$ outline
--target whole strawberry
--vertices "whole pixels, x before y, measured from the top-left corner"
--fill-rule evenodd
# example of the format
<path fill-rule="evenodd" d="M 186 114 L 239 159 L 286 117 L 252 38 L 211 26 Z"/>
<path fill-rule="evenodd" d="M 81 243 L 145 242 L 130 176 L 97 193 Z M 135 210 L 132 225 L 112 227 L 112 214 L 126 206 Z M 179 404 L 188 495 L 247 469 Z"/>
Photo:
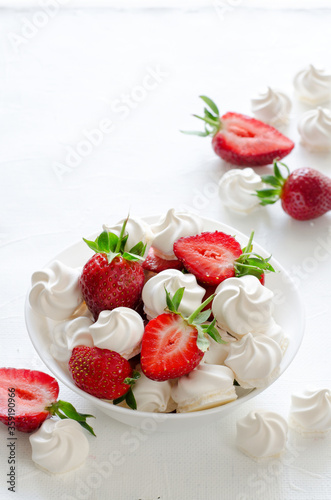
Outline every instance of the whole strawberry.
<path fill-rule="evenodd" d="M 211 309 L 202 311 L 213 299 L 215 295 L 211 296 L 198 307 L 189 317 L 185 318 L 177 311 L 184 292 L 184 288 L 179 288 L 171 300 L 169 293 L 165 291 L 167 299 L 167 311 L 153 319 L 146 325 L 142 341 L 141 356 L 140 360 L 143 373 L 152 380 L 163 381 L 176 378 L 191 372 L 201 361 L 205 351 L 210 343 L 204 334 L 208 334 L 219 343 L 223 342 L 215 326 L 215 320 L 209 325 L 201 324 L 209 319 Z"/>
<path fill-rule="evenodd" d="M 125 399 L 130 407 L 135 408 L 135 401 L 130 405 L 130 398 L 134 399 L 132 394 L 131 387 L 139 375 L 133 371 L 128 361 L 115 351 L 94 347 L 78 346 L 73 349 L 71 357 L 69 361 L 69 370 L 77 386 L 84 391 L 100 399 L 115 400 L 114 403 L 117 403 L 119 398 Z"/>
<path fill-rule="evenodd" d="M 280 199 L 283 210 L 294 219 L 301 220 L 308 220 L 316 218 L 331 210 L 331 179 L 314 169 L 308 168 L 301 168 L 294 170 L 291 174 L 286 164 L 280 163 L 288 172 L 288 177 L 283 177 L 276 161 L 274 163 L 274 176 L 270 175 L 262 176 L 263 182 L 272 186 L 272 188 L 267 188 L 256 191 L 262 205 L 272 204 Z"/>
<path fill-rule="evenodd" d="M 5 368 L 0 368 L 0 421 L 9 427 L 9 431 L 10 435 L 14 435 L 15 431 L 28 432 L 32 432 L 38 429 L 46 418 L 56 415 L 62 419 L 69 418 L 77 421 L 86 429 L 94 435 L 93 429 L 87 424 L 86 419 L 94 415 L 79 414 L 70 403 L 58 400 L 59 388 L 58 381 L 44 372 L 25 369 Z"/>
<path fill-rule="evenodd" d="M 184 132 L 191 134 L 205 137 L 206 136 L 212 135 L 212 145 L 216 154 L 226 161 L 235 165 L 244 166 L 259 166 L 272 163 L 275 158 L 281 159 L 290 153 L 294 147 L 294 143 L 288 138 L 271 126 L 254 118 L 239 113 L 229 112 L 220 117 L 218 108 L 214 102 L 209 98 L 205 96 L 200 96 L 209 109 L 204 108 L 204 116 L 193 115 L 205 122 L 205 132 Z"/>
<path fill-rule="evenodd" d="M 92 313 L 96 321 L 100 312 L 104 310 L 111 310 L 118 307 L 123 307 L 136 308 L 139 304 L 144 283 L 144 272 L 141 265 L 138 261 L 142 259 L 145 249 L 142 242 L 137 243 L 129 252 L 124 251 L 124 247 L 129 235 L 124 236 L 126 224 L 128 219 L 126 219 L 123 224 L 120 236 L 105 231 L 98 236 L 95 241 L 84 240 L 92 250 L 97 253 L 84 265 L 79 282 L 86 305 Z"/>

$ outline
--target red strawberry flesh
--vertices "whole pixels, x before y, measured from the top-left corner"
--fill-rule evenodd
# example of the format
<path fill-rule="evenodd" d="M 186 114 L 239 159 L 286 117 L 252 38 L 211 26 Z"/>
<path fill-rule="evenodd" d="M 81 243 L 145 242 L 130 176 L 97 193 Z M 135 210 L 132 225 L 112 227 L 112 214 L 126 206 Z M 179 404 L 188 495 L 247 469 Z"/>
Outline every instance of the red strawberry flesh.
<path fill-rule="evenodd" d="M 162 258 L 157 255 L 152 247 L 151 247 L 145 260 L 142 264 L 143 269 L 151 272 L 158 273 L 168 269 L 175 269 L 182 270 L 184 265 L 178 260 L 167 260 Z"/>
<path fill-rule="evenodd" d="M 194 369 L 200 362 L 203 356 L 203 352 L 197 347 L 197 331 L 195 327 L 187 323 L 182 316 L 172 313 L 165 313 L 150 321 L 146 326 L 142 341 L 141 360 L 141 364 L 142 370 L 147 377 L 153 380 L 162 381 L 179 377 L 188 373 Z"/>
<path fill-rule="evenodd" d="M 73 349 L 72 355 L 69 361 L 69 370 L 77 386 L 84 391 L 98 398 L 112 400 L 120 397 L 130 389 L 130 384 L 124 384 L 125 379 L 132 376 L 133 371 L 128 361 L 115 351 L 111 351 L 107 349 L 101 349 L 96 347 L 78 346 Z"/>
<path fill-rule="evenodd" d="M 217 231 L 213 232 L 206 232 L 199 235 L 181 238 L 174 243 L 174 252 L 178 259 L 182 261 L 187 270 L 196 276 L 197 280 L 208 285 L 217 285 L 225 279 L 235 276 L 234 261 L 241 255 L 242 251 L 239 243 L 231 236 L 222 232 Z"/>
<path fill-rule="evenodd" d="M 245 115 L 229 112 L 221 117 L 221 129 L 213 136 L 212 143 L 215 153 L 228 162 L 236 165 L 245 166 L 260 166 L 272 163 L 275 158 L 281 159 L 290 153 L 294 146 L 294 143 L 276 129 L 260 121 Z"/>
<path fill-rule="evenodd" d="M 24 369 L 6 368 L 0 368 L 0 421 L 7 425 L 12 425 L 11 420 L 8 421 L 8 402 L 9 392 L 14 392 L 15 425 L 15 429 L 24 432 L 32 432 L 39 428 L 45 419 L 51 415 L 45 408 L 57 400 L 59 392 L 59 386 L 56 380 L 49 375 L 42 372 Z M 9 391 L 13 388 L 16 391 Z"/>

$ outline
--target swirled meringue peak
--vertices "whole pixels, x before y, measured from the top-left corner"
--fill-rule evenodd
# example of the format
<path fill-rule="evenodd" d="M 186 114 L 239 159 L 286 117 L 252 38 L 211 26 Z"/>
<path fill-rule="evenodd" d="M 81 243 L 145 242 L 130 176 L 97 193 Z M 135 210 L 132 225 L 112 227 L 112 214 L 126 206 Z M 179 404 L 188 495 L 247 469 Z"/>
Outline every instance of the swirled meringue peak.
<path fill-rule="evenodd" d="M 125 307 L 119 307 L 110 311 L 105 310 L 100 313 L 97 321 L 89 327 L 89 331 L 93 339 L 94 346 L 103 349 L 108 349 L 117 352 L 124 358 L 129 359 L 140 352 L 141 341 L 144 331 L 144 324 L 140 315 L 133 309 Z"/>
<path fill-rule="evenodd" d="M 44 421 L 40 429 L 29 437 L 32 448 L 32 459 L 38 467 L 55 474 L 64 473 L 78 468 L 84 463 L 89 453 L 89 443 L 79 423 L 71 419 L 59 420 L 48 419 Z"/>
<path fill-rule="evenodd" d="M 326 388 L 320 389 L 313 387 L 308 387 L 300 393 L 293 394 L 291 404 L 289 422 L 290 427 L 305 435 L 316 435 L 328 433 L 331 429 L 331 390 Z"/>
<path fill-rule="evenodd" d="M 215 407 L 225 404 L 237 399 L 237 397 L 233 383 L 234 379 L 232 370 L 224 366 L 200 363 L 200 365 L 188 374 L 180 377 L 172 390 L 172 398 L 178 404 L 177 413 L 186 412 L 197 411 Z"/>
<path fill-rule="evenodd" d="M 67 319 L 72 316 L 83 300 L 78 281 L 80 274 L 80 270 L 69 267 L 59 261 L 55 260 L 49 267 L 37 272 L 33 273 L 31 280 L 32 286 L 29 296 L 29 301 L 33 310 L 39 314 L 48 318 L 59 321 Z"/>
<path fill-rule="evenodd" d="M 140 369 L 140 377 L 134 385 L 133 390 L 137 405 L 137 410 L 147 412 L 167 412 L 175 410 L 175 405 L 171 403 L 171 383 L 169 380 L 165 381 L 154 381 L 145 376 Z"/>
<path fill-rule="evenodd" d="M 274 457 L 279 455 L 285 448 L 287 439 L 288 427 L 287 423 L 283 417 L 276 413 L 267 411 L 257 410 L 249 413 L 237 422 L 237 428 L 236 445 L 242 452 L 255 459 Z"/>
<path fill-rule="evenodd" d="M 197 280 L 193 274 L 184 274 L 180 271 L 175 269 L 168 269 L 157 274 L 147 281 L 142 290 L 142 299 L 144 303 L 144 310 L 148 318 L 151 319 L 163 313 L 167 305 L 165 287 L 172 296 L 180 288 L 185 287 L 183 296 L 178 310 L 185 315 L 189 315 L 199 307 L 205 294 L 205 289 L 197 284 Z"/>
<path fill-rule="evenodd" d="M 316 108 L 318 109 L 309 110 L 303 114 L 298 124 L 298 130 L 301 136 L 301 144 L 311 151 L 331 151 L 331 111 L 321 107 Z"/>
<path fill-rule="evenodd" d="M 203 224 L 199 216 L 186 212 L 176 211 L 172 208 L 156 223 L 151 226 L 154 235 L 153 246 L 156 254 L 165 259 L 171 260 L 176 259 L 173 250 L 173 245 L 179 238 L 199 234 L 202 230 Z"/>
<path fill-rule="evenodd" d="M 209 364 L 219 365 L 223 365 L 225 360 L 229 353 L 230 347 L 230 343 L 238 340 L 230 335 L 225 331 L 221 329 L 216 327 L 221 337 L 226 343 L 219 343 L 215 341 L 211 336 L 209 339 L 209 346 L 207 350 L 204 355 L 202 362 Z"/>
<path fill-rule="evenodd" d="M 141 241 L 146 244 L 146 248 L 144 256 L 146 256 L 151 245 L 154 237 L 153 233 L 149 224 L 143 220 L 137 217 L 133 218 L 129 216 L 126 226 L 125 234 L 128 234 L 128 238 L 125 247 L 125 251 L 130 251 L 137 243 Z M 125 219 L 123 219 L 114 225 L 103 224 L 103 231 L 111 232 L 119 236 L 122 228 L 123 223 Z"/>
<path fill-rule="evenodd" d="M 256 97 L 251 100 L 251 109 L 256 118 L 264 122 L 273 126 L 280 126 L 286 124 L 292 107 L 291 99 L 284 93 L 268 87 L 266 91 L 261 93 Z"/>
<path fill-rule="evenodd" d="M 256 195 L 256 191 L 263 188 L 264 184 L 260 176 L 254 172 L 252 168 L 248 167 L 243 169 L 232 169 L 226 172 L 219 181 L 219 195 L 224 206 L 233 211 L 238 213 L 247 214 L 251 212 L 260 205 L 260 200 Z"/>
<path fill-rule="evenodd" d="M 250 332 L 259 333 L 263 333 L 270 325 L 274 308 L 273 303 L 273 292 L 269 289 L 261 284 L 256 276 L 248 275 L 239 278 L 235 277 L 224 280 L 216 289 L 216 295 L 212 304 L 212 311 L 218 325 L 222 328 L 238 338 Z"/>
<path fill-rule="evenodd" d="M 241 387 L 245 388 L 254 388 L 265 387 L 271 383 L 277 376 L 279 372 L 279 368 L 282 358 L 282 351 L 280 345 L 271 338 L 264 335 L 253 336 L 250 332 L 242 337 L 239 341 L 230 344 L 229 354 L 223 363 L 233 370 L 235 378 Z"/>
<path fill-rule="evenodd" d="M 51 333 L 51 340 L 50 351 L 53 357 L 57 360 L 63 362 L 69 361 L 73 348 L 79 345 L 83 345 L 93 347 L 93 339 L 88 328 L 94 323 L 89 317 L 81 316 L 76 318 L 56 324 Z"/>
<path fill-rule="evenodd" d="M 311 104 L 320 104 L 329 100 L 331 96 L 331 74 L 322 69 L 318 69 L 311 64 L 309 66 L 298 72 L 294 78 L 293 84 L 297 95 L 300 100 L 305 101 Z"/>

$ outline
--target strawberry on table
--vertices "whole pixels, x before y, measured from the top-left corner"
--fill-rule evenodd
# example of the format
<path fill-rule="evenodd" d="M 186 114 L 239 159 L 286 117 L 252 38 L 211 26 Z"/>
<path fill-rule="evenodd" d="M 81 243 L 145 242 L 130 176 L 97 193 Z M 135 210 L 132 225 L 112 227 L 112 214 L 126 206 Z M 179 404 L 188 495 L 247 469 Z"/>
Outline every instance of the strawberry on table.
<path fill-rule="evenodd" d="M 101 349 L 96 347 L 78 346 L 73 349 L 72 355 L 69 361 L 69 370 L 77 386 L 84 391 L 100 399 L 114 400 L 115 405 L 120 400 L 126 399 L 127 404 L 135 410 L 136 406 L 131 387 L 135 381 L 140 376 L 138 372 L 133 371 L 129 362 L 118 353 L 107 349 Z"/>
<path fill-rule="evenodd" d="M 281 172 L 276 161 L 274 163 L 274 175 L 266 175 L 261 177 L 264 183 L 268 184 L 273 187 L 259 190 L 256 192 L 262 206 L 274 203 L 280 199 L 283 210 L 294 219 L 301 220 L 310 220 L 321 216 L 331 210 L 331 179 L 315 169 L 307 168 L 301 168 L 294 170 L 291 174 L 288 168 L 284 163 L 280 163 L 287 171 L 288 175 L 284 178 Z"/>
<path fill-rule="evenodd" d="M 59 390 L 58 382 L 51 376 L 43 372 L 25 369 L 5 368 L 0 368 L 0 421 L 14 430 L 25 432 L 33 432 L 39 428 L 46 418 L 56 415 L 62 419 L 69 418 L 77 421 L 86 429 L 94 435 L 93 429 L 87 424 L 86 419 L 94 415 L 79 414 L 71 404 L 60 400 L 57 401 Z"/>
<path fill-rule="evenodd" d="M 184 318 L 182 314 L 177 311 L 184 292 L 184 288 L 179 288 L 171 300 L 169 293 L 166 291 L 168 311 L 149 321 L 146 326 L 142 340 L 141 359 L 141 367 L 144 374 L 152 380 L 163 381 L 179 377 L 192 371 L 200 362 L 210 343 L 204 334 L 207 333 L 218 342 L 223 342 L 215 326 L 215 321 L 208 325 L 202 325 L 209 317 L 212 310 L 202 311 L 208 303 L 212 301 L 214 295 L 210 297 L 204 302 L 188 318 Z"/>
<path fill-rule="evenodd" d="M 124 251 L 124 247 L 129 235 L 124 236 L 126 224 L 128 219 L 126 219 L 123 224 L 120 236 L 118 236 L 113 233 L 105 231 L 98 236 L 95 241 L 84 240 L 95 253 L 84 266 L 79 282 L 86 305 L 92 313 L 96 321 L 101 310 L 111 310 L 120 306 L 125 307 L 136 308 L 139 304 L 144 283 L 144 272 L 142 266 L 138 261 L 143 261 L 143 256 L 145 248 L 142 242 L 137 243 L 129 252 Z"/>
<path fill-rule="evenodd" d="M 254 275 L 264 282 L 264 272 L 271 272 L 275 271 L 269 262 L 270 257 L 266 259 L 252 252 L 253 247 L 252 243 L 254 232 L 252 232 L 247 245 L 242 249 L 238 241 L 232 236 L 219 231 L 213 232 L 205 232 L 198 235 L 181 238 L 174 243 L 174 252 L 177 257 L 183 264 L 186 270 L 195 275 L 198 281 L 203 284 L 212 285 L 216 285 L 228 278 L 233 277 L 238 277 L 250 274 Z"/>
<path fill-rule="evenodd" d="M 233 112 L 229 112 L 220 117 L 218 108 L 214 102 L 209 98 L 205 96 L 200 96 L 209 109 L 204 108 L 204 117 L 193 115 L 205 122 L 205 132 L 184 132 L 186 133 L 205 137 L 206 136 L 212 135 L 212 145 L 216 154 L 226 161 L 235 165 L 244 166 L 260 166 L 272 163 L 274 159 L 282 159 L 292 151 L 294 144 L 291 140 L 279 132 L 277 129 L 258 120 L 245 115 Z"/>

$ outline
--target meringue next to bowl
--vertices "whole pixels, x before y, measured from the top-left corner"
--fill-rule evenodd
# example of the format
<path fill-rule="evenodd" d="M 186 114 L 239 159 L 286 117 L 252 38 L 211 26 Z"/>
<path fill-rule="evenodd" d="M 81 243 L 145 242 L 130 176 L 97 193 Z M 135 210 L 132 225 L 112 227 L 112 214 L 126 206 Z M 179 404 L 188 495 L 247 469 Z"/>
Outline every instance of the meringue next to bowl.
<path fill-rule="evenodd" d="M 265 272 L 274 271 L 268 259 L 253 253 L 252 235 L 244 249 L 232 235 L 217 231 L 203 231 L 203 220 L 193 214 L 171 210 L 152 225 L 138 219 L 129 218 L 113 226 L 104 226 L 105 231 L 94 241 L 84 240 L 95 253 L 80 272 L 56 261 L 47 269 L 34 274 L 29 300 L 35 314 L 51 319 L 49 337 L 50 353 L 59 365 L 69 374 L 69 369 L 78 387 L 83 387 L 79 382 L 79 364 L 88 360 L 84 366 L 84 390 L 95 396 L 94 386 L 102 386 L 104 377 L 108 377 L 106 385 L 113 383 L 107 362 L 114 366 L 116 358 L 127 375 L 116 374 L 116 390 L 103 394 L 114 394 L 114 400 L 100 395 L 108 403 L 149 412 L 194 412 L 226 404 L 237 399 L 236 383 L 249 390 L 268 385 L 278 376 L 280 364 L 287 344 L 285 334 L 274 318 L 273 293 L 264 283 Z M 143 268 L 146 256 L 158 256 L 152 272 Z M 87 364 L 91 366 L 102 367 L 97 380 L 86 369 Z M 122 291 L 127 289 L 130 296 L 131 286 L 135 297 L 133 302 L 126 303 Z M 156 359 L 159 365 L 152 367 L 150 363 Z M 168 268 L 173 262 L 177 269 Z M 205 249 L 199 255 L 197 248 Z M 91 294 L 89 279 L 93 284 Z M 96 288 L 95 279 L 99 280 Z"/>

